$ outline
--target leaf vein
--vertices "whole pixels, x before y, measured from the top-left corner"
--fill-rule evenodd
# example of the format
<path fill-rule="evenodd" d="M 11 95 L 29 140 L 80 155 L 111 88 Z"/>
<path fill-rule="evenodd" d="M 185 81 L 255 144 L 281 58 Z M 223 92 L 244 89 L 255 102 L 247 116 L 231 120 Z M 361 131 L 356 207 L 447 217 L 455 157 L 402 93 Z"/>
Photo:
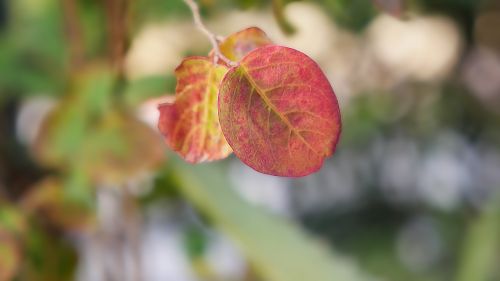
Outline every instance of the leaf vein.
<path fill-rule="evenodd" d="M 290 120 L 279 111 L 274 104 L 273 104 L 262 90 L 260 90 L 257 84 L 249 74 L 245 68 L 241 65 L 242 72 L 250 84 L 261 98 L 267 106 L 269 106 L 272 111 L 285 123 L 285 125 L 291 129 L 293 133 L 297 135 L 298 137 L 310 150 L 319 155 L 322 155 L 314 149 L 304 138 L 300 133 L 290 122 Z"/>

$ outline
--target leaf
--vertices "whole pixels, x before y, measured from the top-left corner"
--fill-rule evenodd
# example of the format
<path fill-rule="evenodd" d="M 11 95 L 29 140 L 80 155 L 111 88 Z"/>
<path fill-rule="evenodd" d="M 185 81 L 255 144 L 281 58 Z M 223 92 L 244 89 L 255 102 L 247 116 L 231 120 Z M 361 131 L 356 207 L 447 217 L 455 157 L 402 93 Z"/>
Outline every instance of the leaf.
<path fill-rule="evenodd" d="M 125 183 L 132 177 L 139 176 L 145 172 L 155 169 L 164 161 L 164 147 L 161 140 L 156 132 L 142 122 L 138 120 L 130 114 L 118 111 L 110 111 L 95 127 L 88 135 L 81 152 L 82 153 L 80 165 L 93 180 L 100 183 L 117 184 L 121 184 Z"/>
<path fill-rule="evenodd" d="M 216 165 L 204 165 L 190 166 L 179 161 L 172 160 L 169 164 L 171 177 L 178 184 L 180 191 L 233 240 L 262 278 L 258 279 L 273 281 L 358 281 L 375 280 L 367 277 L 356 265 L 332 251 L 309 235 L 293 222 L 277 216 L 272 215 L 259 208 L 248 203 L 242 199 L 228 183 L 224 176 L 228 173 Z"/>
<path fill-rule="evenodd" d="M 14 235 L 5 229 L 0 226 L 0 281 L 8 281 L 13 279 L 17 272 L 22 261 L 20 244 Z"/>
<path fill-rule="evenodd" d="M 158 127 L 165 138 L 168 146 L 189 162 L 196 163 L 221 159 L 226 157 L 231 153 L 231 149 L 227 143 L 221 131 L 218 119 L 217 102 L 217 93 L 220 82 L 227 71 L 226 67 L 219 65 L 214 65 L 210 59 L 205 57 L 191 57 L 184 60 L 175 71 L 177 82 L 175 102 L 162 104 L 159 106 L 160 116 Z"/>
<path fill-rule="evenodd" d="M 229 59 L 233 61 L 239 61 L 247 54 L 251 51 L 259 47 L 272 44 L 272 42 L 267 36 L 265 32 L 259 28 L 255 27 L 250 27 L 230 35 L 226 38 L 219 44 L 219 48 L 222 54 Z M 212 58 L 213 54 L 213 50 L 210 55 Z"/>
<path fill-rule="evenodd" d="M 260 172 L 273 175 L 295 177 L 308 175 L 320 169 L 324 159 L 333 153 L 339 137 L 341 126 L 339 107 L 334 93 L 327 79 L 317 64 L 301 52 L 285 47 L 271 45 L 254 50 L 242 59 L 239 66 L 230 69 L 222 82 L 219 94 L 219 120 L 224 135 L 238 158 L 251 167 Z"/>
<path fill-rule="evenodd" d="M 163 160 L 163 144 L 156 132 L 124 110 L 117 107 L 112 95 L 115 83 L 115 79 L 111 71 L 104 67 L 93 67 L 82 73 L 73 87 L 73 91 L 69 93 L 47 117 L 43 122 L 35 144 L 35 155 L 42 165 L 59 169 L 64 171 L 80 169 L 86 172 L 93 182 L 119 184 L 125 182 L 129 179 L 155 167 Z"/>
<path fill-rule="evenodd" d="M 24 196 L 21 202 L 21 206 L 27 213 L 35 215 L 40 219 L 47 220 L 51 225 L 59 227 L 65 230 L 82 231 L 90 229 L 95 225 L 94 213 L 92 209 L 81 201 L 77 201 L 76 198 L 70 198 L 65 193 L 64 184 L 61 180 L 52 177 L 48 177 L 35 185 L 26 196 Z"/>
<path fill-rule="evenodd" d="M 73 88 L 43 121 L 35 143 L 35 154 L 37 158 L 44 166 L 61 168 L 65 168 L 79 160 L 74 154 L 79 152 L 84 145 L 85 140 L 88 138 L 88 131 L 92 129 L 93 121 L 102 117 L 111 107 L 111 96 L 114 85 L 114 78 L 110 71 L 105 68 L 100 66 L 95 66 L 84 70 L 72 87 Z"/>

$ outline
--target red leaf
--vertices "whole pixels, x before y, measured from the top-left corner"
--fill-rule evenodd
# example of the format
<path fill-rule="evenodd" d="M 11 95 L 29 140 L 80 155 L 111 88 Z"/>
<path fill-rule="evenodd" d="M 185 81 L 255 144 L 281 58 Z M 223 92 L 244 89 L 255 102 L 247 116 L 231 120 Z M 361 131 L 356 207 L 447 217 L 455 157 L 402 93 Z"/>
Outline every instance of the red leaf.
<path fill-rule="evenodd" d="M 180 154 L 187 161 L 193 163 L 215 160 L 225 158 L 231 153 L 231 149 L 224 138 L 218 121 L 217 102 L 217 93 L 220 82 L 227 71 L 226 67 L 220 65 L 215 66 L 209 58 L 203 57 L 191 57 L 184 60 L 175 72 L 177 79 L 175 102 L 159 105 L 160 117 L 158 126 L 164 136 L 169 147 Z"/>
<path fill-rule="evenodd" d="M 256 49 L 243 58 L 239 66 L 230 69 L 223 79 L 219 95 L 219 120 L 224 135 L 237 156 L 245 163 L 259 172 L 273 175 L 295 177 L 308 175 L 320 169 L 325 158 L 333 154 L 341 129 L 340 114 L 337 99 L 327 79 L 317 64 L 303 53 L 286 47 L 272 45 Z"/>
<path fill-rule="evenodd" d="M 238 61 L 251 51 L 259 47 L 267 45 L 272 44 L 272 41 L 267 37 L 266 33 L 259 28 L 255 27 L 250 27 L 237 32 L 232 34 L 227 37 L 219 44 L 219 48 L 222 54 L 229 59 L 233 61 Z M 213 55 L 213 49 L 209 55 L 212 59 Z"/>

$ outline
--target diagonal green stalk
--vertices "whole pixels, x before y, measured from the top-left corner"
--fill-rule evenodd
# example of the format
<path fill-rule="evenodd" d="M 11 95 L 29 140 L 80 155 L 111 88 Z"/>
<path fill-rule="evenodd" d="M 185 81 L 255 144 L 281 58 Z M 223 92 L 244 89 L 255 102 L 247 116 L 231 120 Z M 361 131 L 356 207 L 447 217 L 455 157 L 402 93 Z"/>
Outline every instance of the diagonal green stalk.
<path fill-rule="evenodd" d="M 459 265 L 456 281 L 485 281 L 489 280 L 493 267 L 494 262 L 498 252 L 500 244 L 500 196 L 497 195 L 481 212 L 478 216 L 471 221 L 466 233 L 462 254 L 462 258 Z"/>
<path fill-rule="evenodd" d="M 326 249 L 325 245 L 320 244 L 290 221 L 267 213 L 263 210 L 252 205 L 243 200 L 229 185 L 224 178 L 225 173 L 216 164 L 192 166 L 172 158 L 169 164 L 171 177 L 185 197 L 194 204 L 234 241 L 251 263 L 262 276 L 263 280 L 272 281 L 362 281 L 373 280 L 360 271 L 353 263 Z"/>

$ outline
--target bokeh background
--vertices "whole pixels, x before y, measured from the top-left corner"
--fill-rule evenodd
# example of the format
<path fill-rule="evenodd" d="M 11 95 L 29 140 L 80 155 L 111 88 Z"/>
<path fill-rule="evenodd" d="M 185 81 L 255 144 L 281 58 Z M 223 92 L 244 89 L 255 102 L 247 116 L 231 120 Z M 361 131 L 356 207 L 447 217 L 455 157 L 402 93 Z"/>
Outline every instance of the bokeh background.
<path fill-rule="evenodd" d="M 175 91 L 174 67 L 187 55 L 205 55 L 210 49 L 209 41 L 195 28 L 189 8 L 180 0 L 0 0 L 0 280 L 159 281 L 355 281 L 360 280 L 415 281 L 500 281 L 500 35 L 500 0 L 319 0 L 315 1 L 199 0 L 204 21 L 213 32 L 223 36 L 253 25 L 262 28 L 276 43 L 298 49 L 317 61 L 331 82 L 341 105 L 343 131 L 337 151 L 317 174 L 298 179 L 272 177 L 255 172 L 232 156 L 216 163 L 189 165 L 167 149 L 157 130 L 157 103 Z"/>

